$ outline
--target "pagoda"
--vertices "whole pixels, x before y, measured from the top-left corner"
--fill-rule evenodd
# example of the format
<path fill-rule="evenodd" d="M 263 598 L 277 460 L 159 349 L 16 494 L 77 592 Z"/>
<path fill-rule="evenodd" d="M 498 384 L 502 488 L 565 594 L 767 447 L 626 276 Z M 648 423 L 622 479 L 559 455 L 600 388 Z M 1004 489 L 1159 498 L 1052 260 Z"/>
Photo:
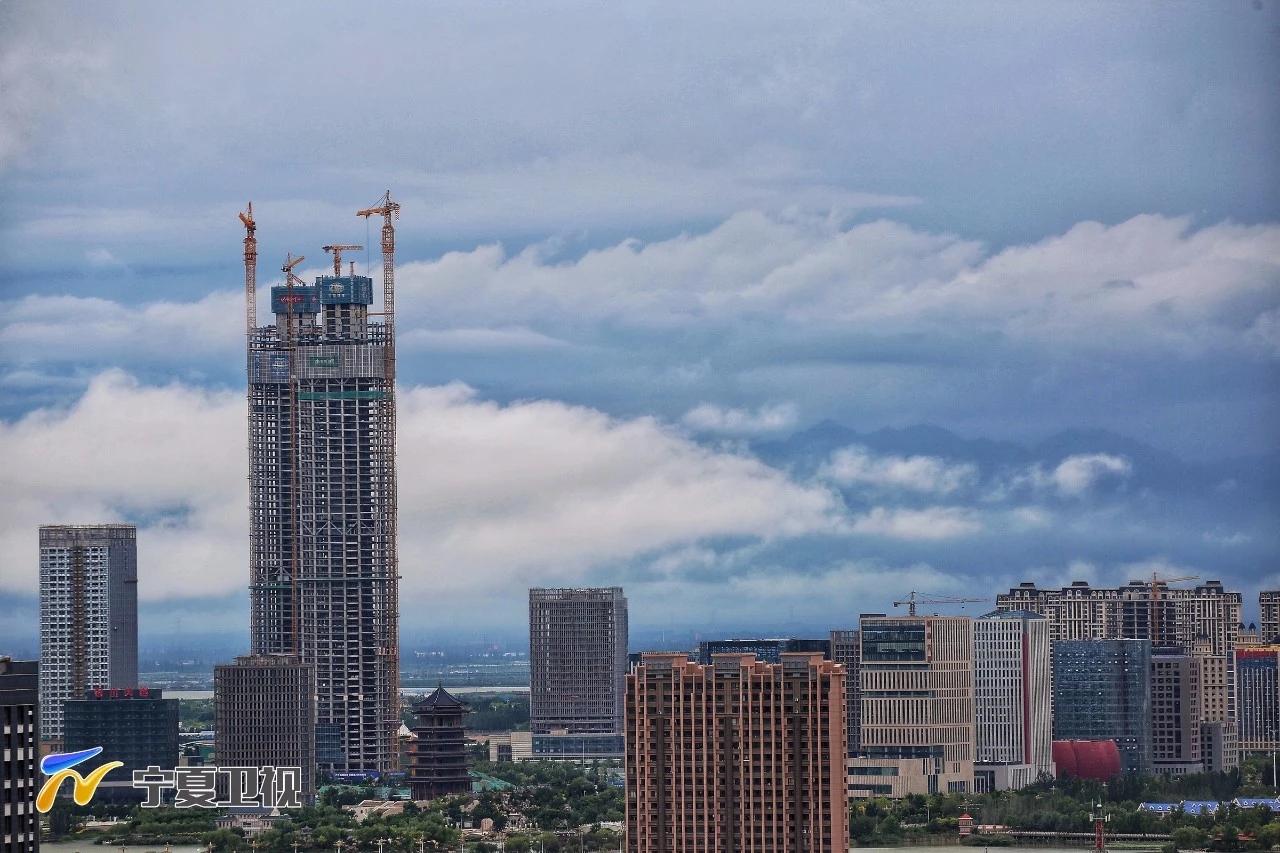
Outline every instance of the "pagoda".
<path fill-rule="evenodd" d="M 468 770 L 463 719 L 470 706 L 452 696 L 440 685 L 436 690 L 414 703 L 412 710 L 418 721 L 412 731 L 416 739 L 410 747 L 409 779 L 413 800 L 428 800 L 447 795 L 472 792 L 471 782 Z"/>

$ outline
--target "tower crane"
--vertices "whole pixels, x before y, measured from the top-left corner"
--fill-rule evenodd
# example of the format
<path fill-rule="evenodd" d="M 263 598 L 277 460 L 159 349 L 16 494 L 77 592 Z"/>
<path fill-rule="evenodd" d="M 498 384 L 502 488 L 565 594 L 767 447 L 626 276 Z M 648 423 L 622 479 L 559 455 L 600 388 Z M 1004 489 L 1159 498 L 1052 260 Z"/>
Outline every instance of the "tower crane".
<path fill-rule="evenodd" d="M 295 282 L 300 285 L 305 285 L 305 282 L 291 271 L 305 259 L 305 255 L 294 258 L 290 254 L 286 254 L 286 263 L 281 267 L 281 271 L 286 274 L 287 280 L 287 284 L 291 285 Z"/>
<path fill-rule="evenodd" d="M 383 219 L 381 246 L 383 258 L 383 318 L 388 344 L 388 354 L 390 358 L 384 363 L 390 368 L 388 379 L 394 381 L 394 228 L 392 221 L 399 218 L 400 205 L 392 200 L 388 189 L 377 206 L 357 211 L 356 215 L 367 218 L 373 215 L 381 215 Z"/>
<path fill-rule="evenodd" d="M 257 325 L 256 290 L 256 260 L 257 256 L 256 237 L 256 223 L 253 217 L 252 203 L 249 202 L 246 212 L 240 212 L 239 217 L 246 229 L 246 236 L 244 240 L 244 252 L 245 274 L 247 335 L 252 336 L 253 332 Z"/>
<path fill-rule="evenodd" d="M 341 276 L 341 253 L 346 250 L 355 251 L 361 251 L 365 247 L 357 245 L 326 245 L 321 248 L 326 252 L 332 252 L 333 256 L 334 277 Z"/>
<path fill-rule="evenodd" d="M 908 605 L 909 616 L 917 616 L 917 604 L 960 604 L 988 602 L 988 598 L 971 598 L 938 596 L 927 593 L 922 593 L 912 590 L 905 598 L 892 602 L 895 608 L 905 604 Z"/>
<path fill-rule="evenodd" d="M 1150 582 L 1142 581 L 1150 590 L 1149 604 L 1150 608 L 1150 639 L 1153 645 L 1161 644 L 1161 636 L 1159 632 L 1161 588 L 1168 584 L 1195 580 L 1199 580 L 1200 576 L 1180 576 L 1163 578 L 1153 571 Z"/>

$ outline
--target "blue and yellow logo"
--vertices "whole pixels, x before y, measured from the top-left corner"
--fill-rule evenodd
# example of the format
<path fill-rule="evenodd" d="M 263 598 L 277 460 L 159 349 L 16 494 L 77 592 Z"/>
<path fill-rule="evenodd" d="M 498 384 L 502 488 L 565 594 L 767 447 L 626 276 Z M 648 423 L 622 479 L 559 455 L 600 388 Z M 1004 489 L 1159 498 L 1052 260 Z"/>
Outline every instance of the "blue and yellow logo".
<path fill-rule="evenodd" d="M 114 761 L 108 762 L 92 771 L 87 778 L 71 768 L 103 752 L 102 746 L 71 753 L 51 754 L 41 759 L 41 771 L 49 777 L 40 791 L 36 801 L 36 807 L 39 812 L 46 813 L 52 808 L 58 789 L 64 780 L 70 778 L 74 782 L 73 796 L 74 802 L 79 805 L 85 805 L 89 803 L 100 783 L 107 773 L 116 768 L 124 766 L 122 761 Z"/>

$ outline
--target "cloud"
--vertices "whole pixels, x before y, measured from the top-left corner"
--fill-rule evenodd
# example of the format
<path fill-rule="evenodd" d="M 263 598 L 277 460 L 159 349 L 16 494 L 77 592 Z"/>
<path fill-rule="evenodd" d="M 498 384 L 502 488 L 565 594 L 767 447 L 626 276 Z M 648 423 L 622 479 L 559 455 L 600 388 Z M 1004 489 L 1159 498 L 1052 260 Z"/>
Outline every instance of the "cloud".
<path fill-rule="evenodd" d="M 865 485 L 930 493 L 949 494 L 977 480 L 978 474 L 977 466 L 970 463 L 957 463 L 930 456 L 874 456 L 868 448 L 856 445 L 837 450 L 819 470 L 818 477 L 830 480 L 842 486 Z"/>
<path fill-rule="evenodd" d="M 855 521 L 852 527 L 854 533 L 908 540 L 940 540 L 968 536 L 980 531 L 982 526 L 976 514 L 969 509 L 956 507 L 933 507 L 921 510 L 875 507 L 871 512 Z"/>
<path fill-rule="evenodd" d="M 992 478 L 986 498 L 991 501 L 1015 501 L 1047 496 L 1078 499 L 1086 496 L 1104 482 L 1120 483 L 1129 479 L 1133 473 L 1133 463 L 1126 457 L 1103 453 L 1070 455 L 1051 468 L 1041 462 L 1013 472 L 1004 472 Z"/>
<path fill-rule="evenodd" d="M 467 325 L 486 319 L 533 326 L 550 321 L 613 322 L 637 328 L 742 322 L 771 316 L 802 327 L 883 333 L 894 330 L 918 333 L 1002 334 L 1031 346 L 1089 350 L 1220 346 L 1250 349 L 1245 330 L 1264 323 L 1280 302 L 1275 285 L 1280 276 L 1280 226 L 1241 226 L 1227 222 L 1192 231 L 1189 220 L 1141 215 L 1114 226 L 1085 222 L 1061 235 L 991 253 L 978 243 L 883 221 L 844 227 L 828 218 L 743 211 L 707 232 L 650 243 L 631 240 L 589 252 L 573 262 L 550 263 L 538 246 L 509 256 L 498 244 L 448 254 L 435 261 L 404 264 L 400 276 L 408 316 Z"/>
<path fill-rule="evenodd" d="M 566 342 L 524 327 L 515 326 L 495 329 L 483 328 L 466 328 L 437 331 L 422 329 L 415 329 L 398 335 L 397 348 L 406 351 L 453 353 L 495 353 L 528 350 L 562 349 L 571 345 Z"/>
<path fill-rule="evenodd" d="M 106 248 L 100 247 L 85 252 L 86 260 L 92 265 L 98 267 L 122 266 L 121 262 Z"/>
<path fill-rule="evenodd" d="M 742 409 L 724 407 L 709 403 L 704 403 L 686 412 L 680 422 L 696 432 L 736 435 L 757 435 L 783 431 L 794 427 L 798 421 L 798 410 L 793 404 L 786 403 L 762 407 L 755 412 Z"/>
<path fill-rule="evenodd" d="M 883 221 L 845 227 L 836 219 L 796 213 L 777 216 L 747 209 L 708 230 L 647 243 L 630 238 L 567 262 L 551 260 L 544 244 L 509 255 L 498 243 L 447 253 L 433 261 L 402 261 L 397 271 L 398 315 L 405 344 L 441 350 L 554 348 L 567 340 L 551 328 L 591 338 L 610 326 L 652 335 L 664 330 L 751 324 L 765 332 L 760 344 L 765 353 L 778 327 L 858 340 L 893 333 L 974 341 L 998 335 L 1021 346 L 1050 352 L 1103 350 L 1189 353 L 1212 347 L 1264 359 L 1275 358 L 1280 297 L 1280 225 L 1244 226 L 1226 222 L 1192 231 L 1188 220 L 1143 215 L 1113 226 L 1082 222 L 1059 236 L 990 253 L 978 242 Z M 181 327 L 180 334 L 236 342 L 236 291 L 212 293 L 195 302 L 155 302 L 136 308 L 94 298 L 30 296 L 11 304 L 1 340 L 22 340 L 25 327 L 33 340 L 49 340 L 45 358 L 88 323 L 95 348 L 120 346 L 138 337 L 134 330 Z M 104 326 L 120 331 L 118 338 L 101 336 Z"/>
<path fill-rule="evenodd" d="M 154 199 L 176 185 L 197 204 L 258 188 L 257 197 L 313 199 L 385 183 L 410 189 L 432 232 L 461 220 L 476 233 L 599 226 L 603 222 L 703 222 L 748 205 L 774 210 L 816 199 L 822 208 L 856 193 L 924 199 L 920 216 L 1013 223 L 1123 218 L 1138 209 L 1211 210 L 1214 217 L 1273 209 L 1270 35 L 1275 13 L 1188 6 L 1165 13 L 1156 32 L 1144 7 L 1036 9 L 1018 15 L 999 5 L 903 9 L 839 4 L 799 10 L 750 1 L 722 8 L 602 6 L 574 3 L 536 13 L 475 7 L 371 9 L 348 31 L 359 44 L 376 44 L 384 64 L 322 67 L 310 59 L 331 40 L 332 20 L 296 2 L 258 10 L 253 28 L 233 9 L 210 3 L 187 9 L 106 2 L 73 11 L 10 3 L 0 34 L 13 71 L 0 92 L 14 94 L 0 127 L 18 126 L 35 174 L 23 201 L 115 196 L 122 186 Z M 385 119 L 381 144 L 372 149 L 355 122 L 334 121 L 334 103 L 358 103 Z M 63 55 L 87 43 L 101 50 L 96 87 L 80 92 L 83 60 Z M 295 127 L 325 127 L 325 145 L 298 146 Z M 290 56 L 273 49 L 272 35 L 287 29 L 299 50 Z M 1223 126 L 1238 128 L 1230 147 L 1220 144 Z M 385 86 L 386 67 L 398 69 L 397 86 Z M 1210 178 L 1185 163 L 1213 163 Z"/>
<path fill-rule="evenodd" d="M 526 581 L 530 584 L 572 581 L 591 568 L 670 548 L 682 547 L 708 537 L 784 538 L 839 530 L 843 509 L 837 498 L 821 488 L 798 485 L 754 458 L 704 449 L 649 418 L 617 420 L 590 409 L 545 400 L 502 406 L 476 399 L 473 390 L 457 384 L 431 389 L 418 388 L 402 396 L 400 438 L 402 450 L 402 530 L 412 529 L 420 517 L 432 534 L 405 543 L 406 563 L 425 567 L 432 577 L 415 583 L 406 574 L 406 587 L 464 589 L 476 583 Z M 411 475 L 415 464 L 425 465 L 423 477 Z"/>
<path fill-rule="evenodd" d="M 462 601 L 479 589 L 575 581 L 592 571 L 711 539 L 734 537 L 762 541 L 839 530 L 844 511 L 837 497 L 821 488 L 799 484 L 753 458 L 702 448 L 652 418 L 616 420 L 594 410 L 545 400 L 502 405 L 480 400 L 472 389 L 458 385 L 403 390 L 399 410 L 401 547 L 406 607 L 421 599 Z M 140 525 L 140 597 L 149 600 L 228 594 L 247 585 L 247 504 L 244 396 L 179 385 L 146 386 L 119 370 L 98 375 L 80 400 L 67 411 L 39 410 L 0 428 L 0 482 L 0 588 L 29 593 L 36 588 L 36 526 L 47 523 L 91 523 L 136 520 Z"/>
<path fill-rule="evenodd" d="M 147 387 L 120 371 L 102 373 L 69 411 L 36 410 L 15 423 L 0 423 L 0 483 L 0 589 L 32 593 L 37 585 L 37 527 L 42 524 L 72 523 L 87 524 L 142 520 L 145 526 L 139 549 L 139 596 L 144 599 L 218 594 L 247 585 L 245 405 L 242 395 L 180 386 Z"/>
<path fill-rule="evenodd" d="M 1076 455 L 1064 459 L 1052 472 L 1052 481 L 1060 492 L 1069 496 L 1081 496 L 1101 481 L 1108 478 L 1125 479 L 1132 473 L 1132 464 L 1126 458 L 1099 453 L 1098 454 Z"/>
<path fill-rule="evenodd" d="M 0 348 L 5 349 L 7 358 L 21 364 L 107 361 L 108 365 L 140 359 L 156 362 L 187 365 L 207 358 L 230 359 L 244 344 L 244 295 L 220 290 L 194 302 L 181 303 L 163 300 L 132 307 L 97 297 L 49 296 L 29 295 L 14 302 L 0 303 L 7 317 L 0 324 Z"/>
<path fill-rule="evenodd" d="M 0 33 L 9 32 L 0 42 L 0 174 L 22 154 L 48 116 L 66 109 L 79 96 L 84 96 L 94 89 L 93 83 L 107 65 L 105 52 L 100 46 L 88 47 L 82 39 L 59 37 L 41 29 L 63 16 L 35 9 L 25 9 L 21 13 L 11 9 L 0 9 Z"/>

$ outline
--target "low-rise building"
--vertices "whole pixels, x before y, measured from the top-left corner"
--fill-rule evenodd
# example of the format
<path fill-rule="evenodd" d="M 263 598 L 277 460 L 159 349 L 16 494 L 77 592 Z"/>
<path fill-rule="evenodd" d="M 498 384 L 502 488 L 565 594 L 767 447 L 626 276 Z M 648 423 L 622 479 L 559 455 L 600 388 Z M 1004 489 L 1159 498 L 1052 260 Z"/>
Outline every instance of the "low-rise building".
<path fill-rule="evenodd" d="M 507 762 L 533 760 L 533 733 L 527 732 L 508 732 L 491 734 L 488 739 L 489 761 L 494 762 L 503 761 Z"/>

